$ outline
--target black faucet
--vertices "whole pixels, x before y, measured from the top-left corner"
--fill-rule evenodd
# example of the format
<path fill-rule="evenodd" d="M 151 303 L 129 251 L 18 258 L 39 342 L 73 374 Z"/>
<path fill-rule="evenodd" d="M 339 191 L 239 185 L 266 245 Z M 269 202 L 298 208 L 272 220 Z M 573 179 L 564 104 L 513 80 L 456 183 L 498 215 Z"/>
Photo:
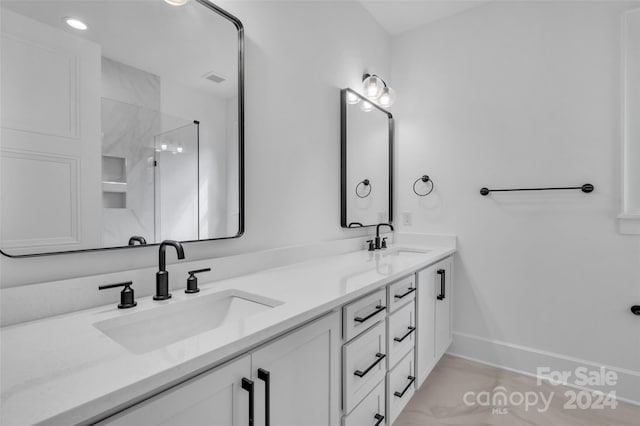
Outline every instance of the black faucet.
<path fill-rule="evenodd" d="M 165 300 L 172 297 L 168 290 L 169 288 L 169 275 L 166 269 L 166 246 L 173 246 L 176 250 L 178 259 L 184 259 L 185 257 L 183 248 L 180 242 L 172 240 L 164 240 L 159 247 L 159 270 L 156 274 L 156 293 L 153 299 L 156 300 Z"/>
<path fill-rule="evenodd" d="M 141 236 L 135 236 L 135 235 L 129 238 L 128 245 L 131 246 L 135 245 L 135 242 L 137 242 L 141 245 L 146 245 L 147 243 L 145 238 Z"/>
<path fill-rule="evenodd" d="M 376 227 L 376 236 L 374 242 L 374 249 L 379 249 L 383 248 L 381 244 L 381 240 L 379 231 L 381 226 L 387 226 L 392 230 L 390 231 L 394 231 L 394 227 L 389 223 L 379 223 Z M 386 245 L 385 243 L 385 247 L 386 249 Z"/>

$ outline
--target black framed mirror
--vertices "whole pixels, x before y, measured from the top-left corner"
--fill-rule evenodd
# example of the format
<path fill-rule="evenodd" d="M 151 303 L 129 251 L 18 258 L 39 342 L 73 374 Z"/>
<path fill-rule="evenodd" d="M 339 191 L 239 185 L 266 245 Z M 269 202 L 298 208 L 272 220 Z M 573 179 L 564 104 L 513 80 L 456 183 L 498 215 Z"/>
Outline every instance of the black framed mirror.
<path fill-rule="evenodd" d="M 0 181 L 0 250 L 7 257 L 25 257 L 83 251 L 126 248 L 157 244 L 166 239 L 188 242 L 237 238 L 244 233 L 244 39 L 242 22 L 208 0 L 39 1 L 3 0 L 1 4 L 2 38 Z"/>
<path fill-rule="evenodd" d="M 394 122 L 392 114 L 351 89 L 341 89 L 341 226 L 347 228 L 374 226 L 379 223 L 393 223 L 393 162 Z"/>

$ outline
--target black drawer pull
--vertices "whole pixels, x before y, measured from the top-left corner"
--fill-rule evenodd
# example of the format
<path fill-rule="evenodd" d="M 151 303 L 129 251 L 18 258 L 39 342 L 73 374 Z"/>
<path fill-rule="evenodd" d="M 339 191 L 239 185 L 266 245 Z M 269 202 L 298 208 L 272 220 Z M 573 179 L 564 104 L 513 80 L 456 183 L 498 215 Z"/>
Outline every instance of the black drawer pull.
<path fill-rule="evenodd" d="M 446 284 L 445 286 L 446 276 L 446 270 L 442 269 L 438 269 L 440 270 L 437 270 L 437 274 L 440 275 L 440 284 L 441 286 L 440 293 L 437 297 L 438 300 L 444 300 L 446 296 L 445 294 L 445 290 Z"/>
<path fill-rule="evenodd" d="M 374 426 L 378 426 L 384 421 L 385 417 L 383 415 L 377 414 L 373 417 L 378 421 L 374 424 Z"/>
<path fill-rule="evenodd" d="M 386 355 L 381 353 L 377 353 L 375 356 L 377 357 L 376 361 L 372 364 L 365 370 L 364 371 L 358 370 L 357 369 L 353 374 L 359 377 L 363 377 L 386 357 Z"/>
<path fill-rule="evenodd" d="M 397 337 L 394 338 L 394 341 L 398 342 L 402 342 L 404 340 L 415 331 L 416 328 L 411 326 L 409 326 L 408 329 L 409 330 L 406 334 L 399 338 Z"/>
<path fill-rule="evenodd" d="M 401 299 L 405 297 L 415 291 L 416 291 L 416 289 L 415 287 L 411 287 L 404 293 L 399 295 L 397 294 L 394 295 L 394 298 Z"/>
<path fill-rule="evenodd" d="M 242 389 L 248 391 L 249 395 L 249 409 L 248 407 L 249 414 L 248 425 L 253 426 L 254 424 L 254 382 L 251 380 L 246 378 L 242 378 L 241 385 L 242 385 Z"/>
<path fill-rule="evenodd" d="M 386 306 L 378 305 L 377 305 L 375 309 L 372 313 L 368 315 L 363 318 L 361 317 L 356 317 L 355 316 L 354 321 L 361 323 L 365 322 L 366 321 L 382 311 L 386 310 Z"/>
<path fill-rule="evenodd" d="M 415 377 L 413 376 L 408 376 L 409 382 L 402 392 L 397 392 L 399 391 L 394 392 L 394 395 L 397 397 L 402 398 L 404 395 L 413 384 L 415 381 Z"/>
<path fill-rule="evenodd" d="M 265 426 L 270 426 L 270 372 L 264 369 L 260 368 L 258 370 L 258 379 L 259 379 L 265 382 Z"/>

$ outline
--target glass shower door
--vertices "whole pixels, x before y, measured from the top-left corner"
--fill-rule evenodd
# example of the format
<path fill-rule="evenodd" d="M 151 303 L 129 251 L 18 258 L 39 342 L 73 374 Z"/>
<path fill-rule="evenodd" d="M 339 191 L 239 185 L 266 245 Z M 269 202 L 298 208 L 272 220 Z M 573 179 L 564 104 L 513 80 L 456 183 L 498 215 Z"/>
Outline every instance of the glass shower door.
<path fill-rule="evenodd" d="M 199 123 L 195 121 L 189 124 L 174 128 L 154 136 L 155 148 L 155 240 L 159 242 L 168 239 L 183 241 L 199 240 L 199 162 L 198 158 L 199 142 Z"/>

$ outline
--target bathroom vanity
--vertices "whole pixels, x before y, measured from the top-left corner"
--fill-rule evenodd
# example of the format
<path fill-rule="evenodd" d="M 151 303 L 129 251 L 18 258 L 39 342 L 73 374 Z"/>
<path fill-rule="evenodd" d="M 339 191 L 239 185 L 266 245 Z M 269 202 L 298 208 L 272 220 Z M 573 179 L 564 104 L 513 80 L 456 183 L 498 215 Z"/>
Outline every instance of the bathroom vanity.
<path fill-rule="evenodd" d="M 158 424 L 273 425 L 391 425 L 451 342 L 452 256 L 456 248 L 393 245 L 385 251 L 360 251 L 335 255 L 202 285 L 200 294 L 175 293 L 172 299 L 160 302 L 148 297 L 139 298 L 136 308 L 119 310 L 115 304 L 2 328 L 2 420 L 8 424 L 90 424 L 117 425 Z"/>

